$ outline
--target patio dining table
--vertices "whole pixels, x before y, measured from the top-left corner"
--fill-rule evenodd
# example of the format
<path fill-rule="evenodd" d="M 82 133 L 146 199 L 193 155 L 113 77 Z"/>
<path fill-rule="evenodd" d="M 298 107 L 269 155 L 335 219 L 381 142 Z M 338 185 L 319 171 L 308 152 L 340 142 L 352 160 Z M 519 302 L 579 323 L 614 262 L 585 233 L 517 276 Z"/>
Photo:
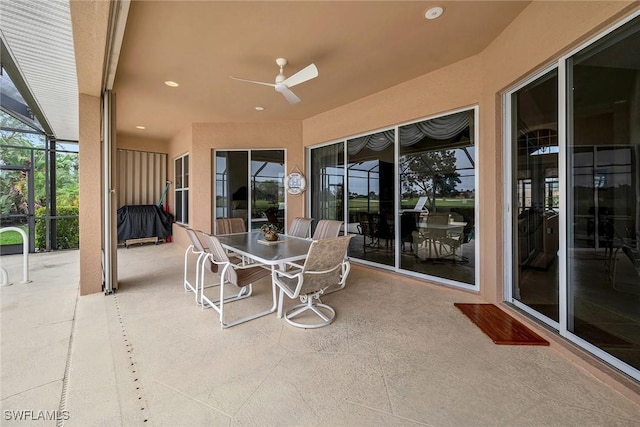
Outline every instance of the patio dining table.
<path fill-rule="evenodd" d="M 237 254 L 254 261 L 271 267 L 272 270 L 277 269 L 285 269 L 286 263 L 298 261 L 305 259 L 309 251 L 312 241 L 311 239 L 302 238 L 280 234 L 278 240 L 274 242 L 270 242 L 265 240 L 262 232 L 256 231 L 221 235 L 216 236 L 224 248 Z M 272 287 L 274 306 L 271 312 L 276 311 L 276 302 L 277 300 L 278 317 L 281 317 L 283 298 L 277 299 L 277 290 L 275 284 L 272 283 Z"/>

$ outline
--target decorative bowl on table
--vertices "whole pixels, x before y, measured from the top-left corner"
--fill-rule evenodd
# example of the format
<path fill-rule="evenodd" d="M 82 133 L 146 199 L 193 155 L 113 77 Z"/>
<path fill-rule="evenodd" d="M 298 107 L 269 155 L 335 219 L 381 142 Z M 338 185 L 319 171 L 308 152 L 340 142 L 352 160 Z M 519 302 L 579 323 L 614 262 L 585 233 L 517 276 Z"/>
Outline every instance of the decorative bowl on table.
<path fill-rule="evenodd" d="M 266 241 L 276 241 L 278 240 L 278 236 L 279 230 L 277 226 L 273 224 L 269 223 L 270 224 L 265 224 L 261 226 L 260 230 L 263 234 Z"/>

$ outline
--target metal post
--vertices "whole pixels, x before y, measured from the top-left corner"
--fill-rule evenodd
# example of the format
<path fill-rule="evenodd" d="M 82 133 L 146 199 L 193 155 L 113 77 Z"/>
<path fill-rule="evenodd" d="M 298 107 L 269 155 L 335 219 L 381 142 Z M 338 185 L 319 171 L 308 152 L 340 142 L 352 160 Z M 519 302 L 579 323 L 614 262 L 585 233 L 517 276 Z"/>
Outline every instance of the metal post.
<path fill-rule="evenodd" d="M 22 236 L 23 250 L 23 281 L 19 283 L 30 283 L 29 274 L 29 265 L 28 261 L 29 249 L 29 240 L 27 234 L 21 228 L 15 227 L 5 227 L 0 229 L 0 233 L 10 231 L 18 232 Z M 4 286 L 9 285 L 8 280 L 8 274 L 4 268 L 0 267 L 0 272 L 2 276 L 2 281 L 0 282 L 0 286 Z"/>

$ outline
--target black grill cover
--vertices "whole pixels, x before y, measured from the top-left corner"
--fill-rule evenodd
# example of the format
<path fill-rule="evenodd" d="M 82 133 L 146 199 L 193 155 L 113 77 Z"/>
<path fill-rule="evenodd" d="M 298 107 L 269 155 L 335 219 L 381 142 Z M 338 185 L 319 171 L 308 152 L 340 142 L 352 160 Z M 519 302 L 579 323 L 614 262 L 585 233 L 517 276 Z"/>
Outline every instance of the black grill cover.
<path fill-rule="evenodd" d="M 131 205 L 122 207 L 117 210 L 118 227 L 117 232 L 119 241 L 141 238 L 156 237 L 159 239 L 165 239 L 171 235 L 173 216 L 156 205 Z"/>

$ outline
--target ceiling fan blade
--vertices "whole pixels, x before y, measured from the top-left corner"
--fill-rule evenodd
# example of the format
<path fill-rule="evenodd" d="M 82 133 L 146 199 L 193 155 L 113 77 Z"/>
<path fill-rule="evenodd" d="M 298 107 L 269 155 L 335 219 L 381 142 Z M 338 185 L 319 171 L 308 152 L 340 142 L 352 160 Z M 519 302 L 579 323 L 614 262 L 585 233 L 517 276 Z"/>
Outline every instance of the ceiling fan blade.
<path fill-rule="evenodd" d="M 285 89 L 279 92 L 287 99 L 290 104 L 295 104 L 301 101 L 292 91 L 288 89 Z"/>
<path fill-rule="evenodd" d="M 310 64 L 310 65 L 299 71 L 285 80 L 284 80 L 283 84 L 284 84 L 288 87 L 292 87 L 301 83 L 305 82 L 318 76 L 318 69 L 314 64 Z"/>
<path fill-rule="evenodd" d="M 271 83 L 262 82 L 250 80 L 240 78 L 232 77 L 234 76 L 229 76 L 230 78 L 235 80 L 240 81 L 258 84 L 273 87 L 277 86 L 276 85 Z"/>

